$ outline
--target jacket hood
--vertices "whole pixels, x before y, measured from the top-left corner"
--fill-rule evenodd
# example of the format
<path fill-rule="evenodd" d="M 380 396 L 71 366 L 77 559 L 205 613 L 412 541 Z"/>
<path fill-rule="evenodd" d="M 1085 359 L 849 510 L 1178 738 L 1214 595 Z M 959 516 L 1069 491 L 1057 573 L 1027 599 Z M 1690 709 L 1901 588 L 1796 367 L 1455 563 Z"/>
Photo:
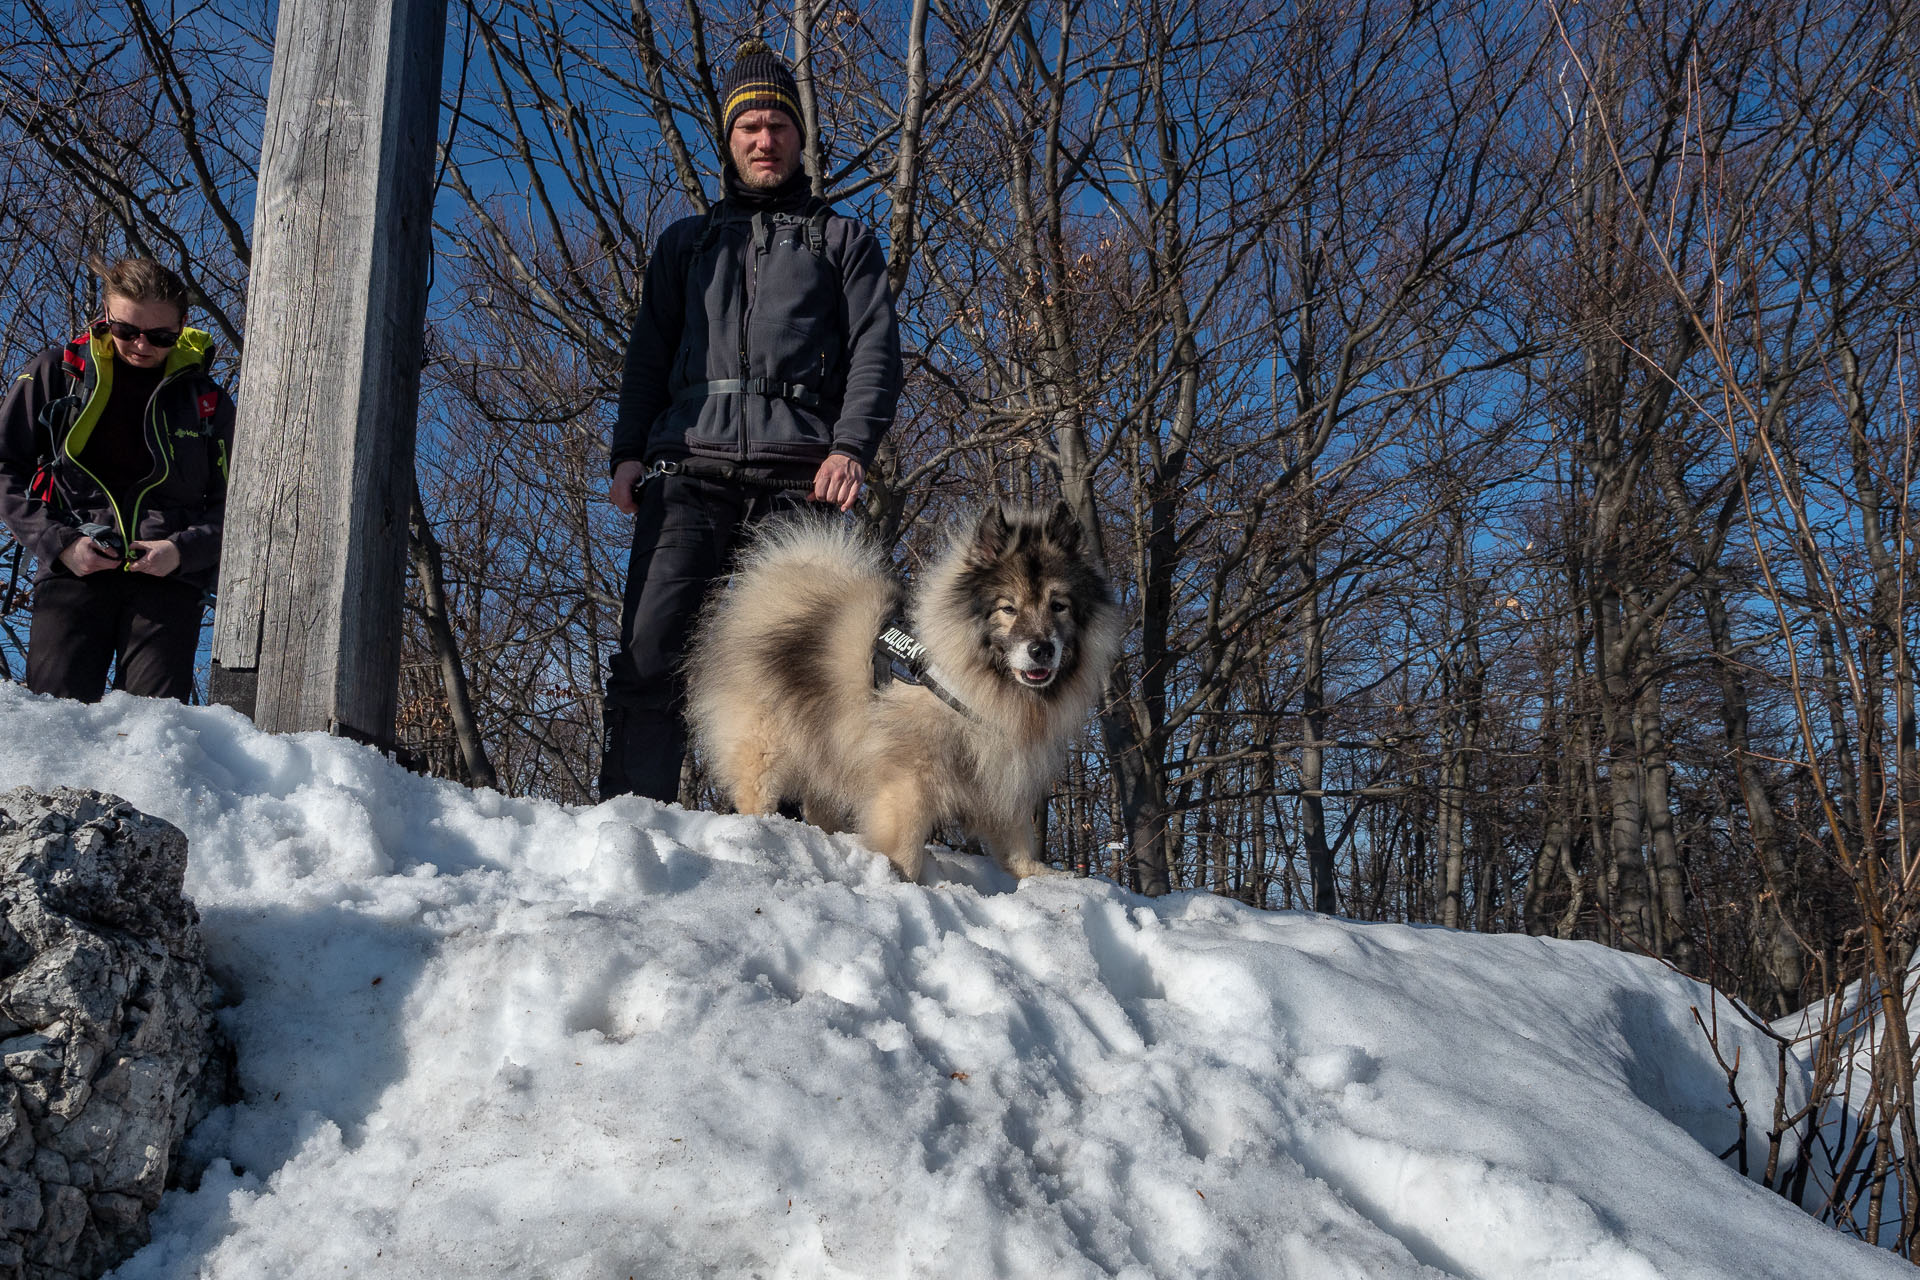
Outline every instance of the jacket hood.
<path fill-rule="evenodd" d="M 215 346 L 210 334 L 203 330 L 183 327 L 181 339 L 170 353 L 165 370 L 169 375 L 192 365 L 198 365 L 204 370 L 210 368 L 215 350 Z"/>

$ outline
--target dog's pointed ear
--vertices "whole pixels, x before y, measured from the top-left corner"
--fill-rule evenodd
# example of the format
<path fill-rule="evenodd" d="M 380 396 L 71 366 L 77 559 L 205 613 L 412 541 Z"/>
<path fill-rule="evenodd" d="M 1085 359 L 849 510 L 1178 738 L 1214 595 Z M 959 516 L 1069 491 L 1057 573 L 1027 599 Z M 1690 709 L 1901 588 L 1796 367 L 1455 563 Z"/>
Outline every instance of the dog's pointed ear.
<path fill-rule="evenodd" d="M 1082 531 L 1079 521 L 1066 501 L 1058 500 L 1050 512 L 1045 528 L 1045 537 L 1068 554 L 1078 552 Z"/>
<path fill-rule="evenodd" d="M 968 562 L 975 567 L 986 567 L 997 561 L 1005 552 L 1010 544 L 1012 531 L 1003 505 L 996 503 L 986 509 L 977 523 L 967 555 Z"/>

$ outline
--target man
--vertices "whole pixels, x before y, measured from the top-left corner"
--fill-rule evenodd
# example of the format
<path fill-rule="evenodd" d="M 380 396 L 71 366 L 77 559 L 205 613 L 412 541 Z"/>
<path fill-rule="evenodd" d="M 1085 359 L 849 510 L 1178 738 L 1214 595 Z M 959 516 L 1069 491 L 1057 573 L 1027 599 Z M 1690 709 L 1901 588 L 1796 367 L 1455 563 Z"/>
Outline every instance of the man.
<path fill-rule="evenodd" d="M 90 264 L 103 281 L 103 311 L 87 333 L 42 353 L 12 382 L 0 407 L 0 519 L 36 562 L 27 657 L 27 685 L 32 691 L 90 702 L 100 700 L 112 665 L 114 687 L 136 694 L 189 699 L 205 596 L 218 571 L 234 405 L 208 374 L 214 346 L 206 332 L 184 326 L 189 294 L 177 274 L 151 259 L 128 259 L 112 265 Z"/>
<path fill-rule="evenodd" d="M 899 343 L 882 250 L 870 231 L 814 198 L 801 164 L 803 135 L 795 78 L 777 54 L 756 39 L 741 46 L 723 89 L 725 197 L 707 215 L 679 220 L 665 231 L 651 257 L 626 362 L 611 453 L 611 502 L 636 518 L 623 609 L 620 651 L 611 659 L 600 795 L 640 794 L 662 801 L 676 800 L 686 743 L 680 661 L 692 624 L 707 592 L 754 521 L 807 500 L 850 510 L 895 411 L 900 387 Z"/>

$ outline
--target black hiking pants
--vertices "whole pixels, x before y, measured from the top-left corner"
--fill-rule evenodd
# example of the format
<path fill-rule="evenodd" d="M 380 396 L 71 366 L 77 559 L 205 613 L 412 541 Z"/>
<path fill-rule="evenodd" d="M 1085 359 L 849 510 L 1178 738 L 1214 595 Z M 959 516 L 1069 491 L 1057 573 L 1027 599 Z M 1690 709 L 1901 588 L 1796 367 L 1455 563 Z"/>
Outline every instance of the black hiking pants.
<path fill-rule="evenodd" d="M 33 591 L 25 681 L 30 691 L 96 703 L 106 691 L 109 667 L 113 666 L 113 688 L 139 695 L 190 701 L 203 608 L 204 590 L 175 578 L 109 570 L 82 577 L 60 572 L 37 583 Z"/>
<path fill-rule="evenodd" d="M 755 523 L 775 513 L 805 506 L 805 494 L 682 475 L 652 477 L 641 488 L 623 604 L 620 649 L 611 658 L 605 708 L 605 735 L 599 789 L 602 800 L 633 793 L 664 802 L 677 801 L 688 735 L 683 717 L 685 686 L 682 663 L 692 626 L 709 590 L 729 572 L 733 555 Z"/>

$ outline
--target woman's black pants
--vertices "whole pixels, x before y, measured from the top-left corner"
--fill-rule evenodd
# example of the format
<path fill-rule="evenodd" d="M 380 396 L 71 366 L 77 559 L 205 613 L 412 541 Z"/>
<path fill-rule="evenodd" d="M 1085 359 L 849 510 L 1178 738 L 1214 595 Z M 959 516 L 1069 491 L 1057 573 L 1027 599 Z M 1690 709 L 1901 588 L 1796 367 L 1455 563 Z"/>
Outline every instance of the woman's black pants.
<path fill-rule="evenodd" d="M 139 695 L 190 701 L 205 594 L 200 587 L 172 578 L 109 569 L 83 578 L 61 572 L 34 585 L 25 680 L 30 691 L 88 702 L 98 702 L 107 688 L 109 668 L 113 669 L 112 687 Z"/>

